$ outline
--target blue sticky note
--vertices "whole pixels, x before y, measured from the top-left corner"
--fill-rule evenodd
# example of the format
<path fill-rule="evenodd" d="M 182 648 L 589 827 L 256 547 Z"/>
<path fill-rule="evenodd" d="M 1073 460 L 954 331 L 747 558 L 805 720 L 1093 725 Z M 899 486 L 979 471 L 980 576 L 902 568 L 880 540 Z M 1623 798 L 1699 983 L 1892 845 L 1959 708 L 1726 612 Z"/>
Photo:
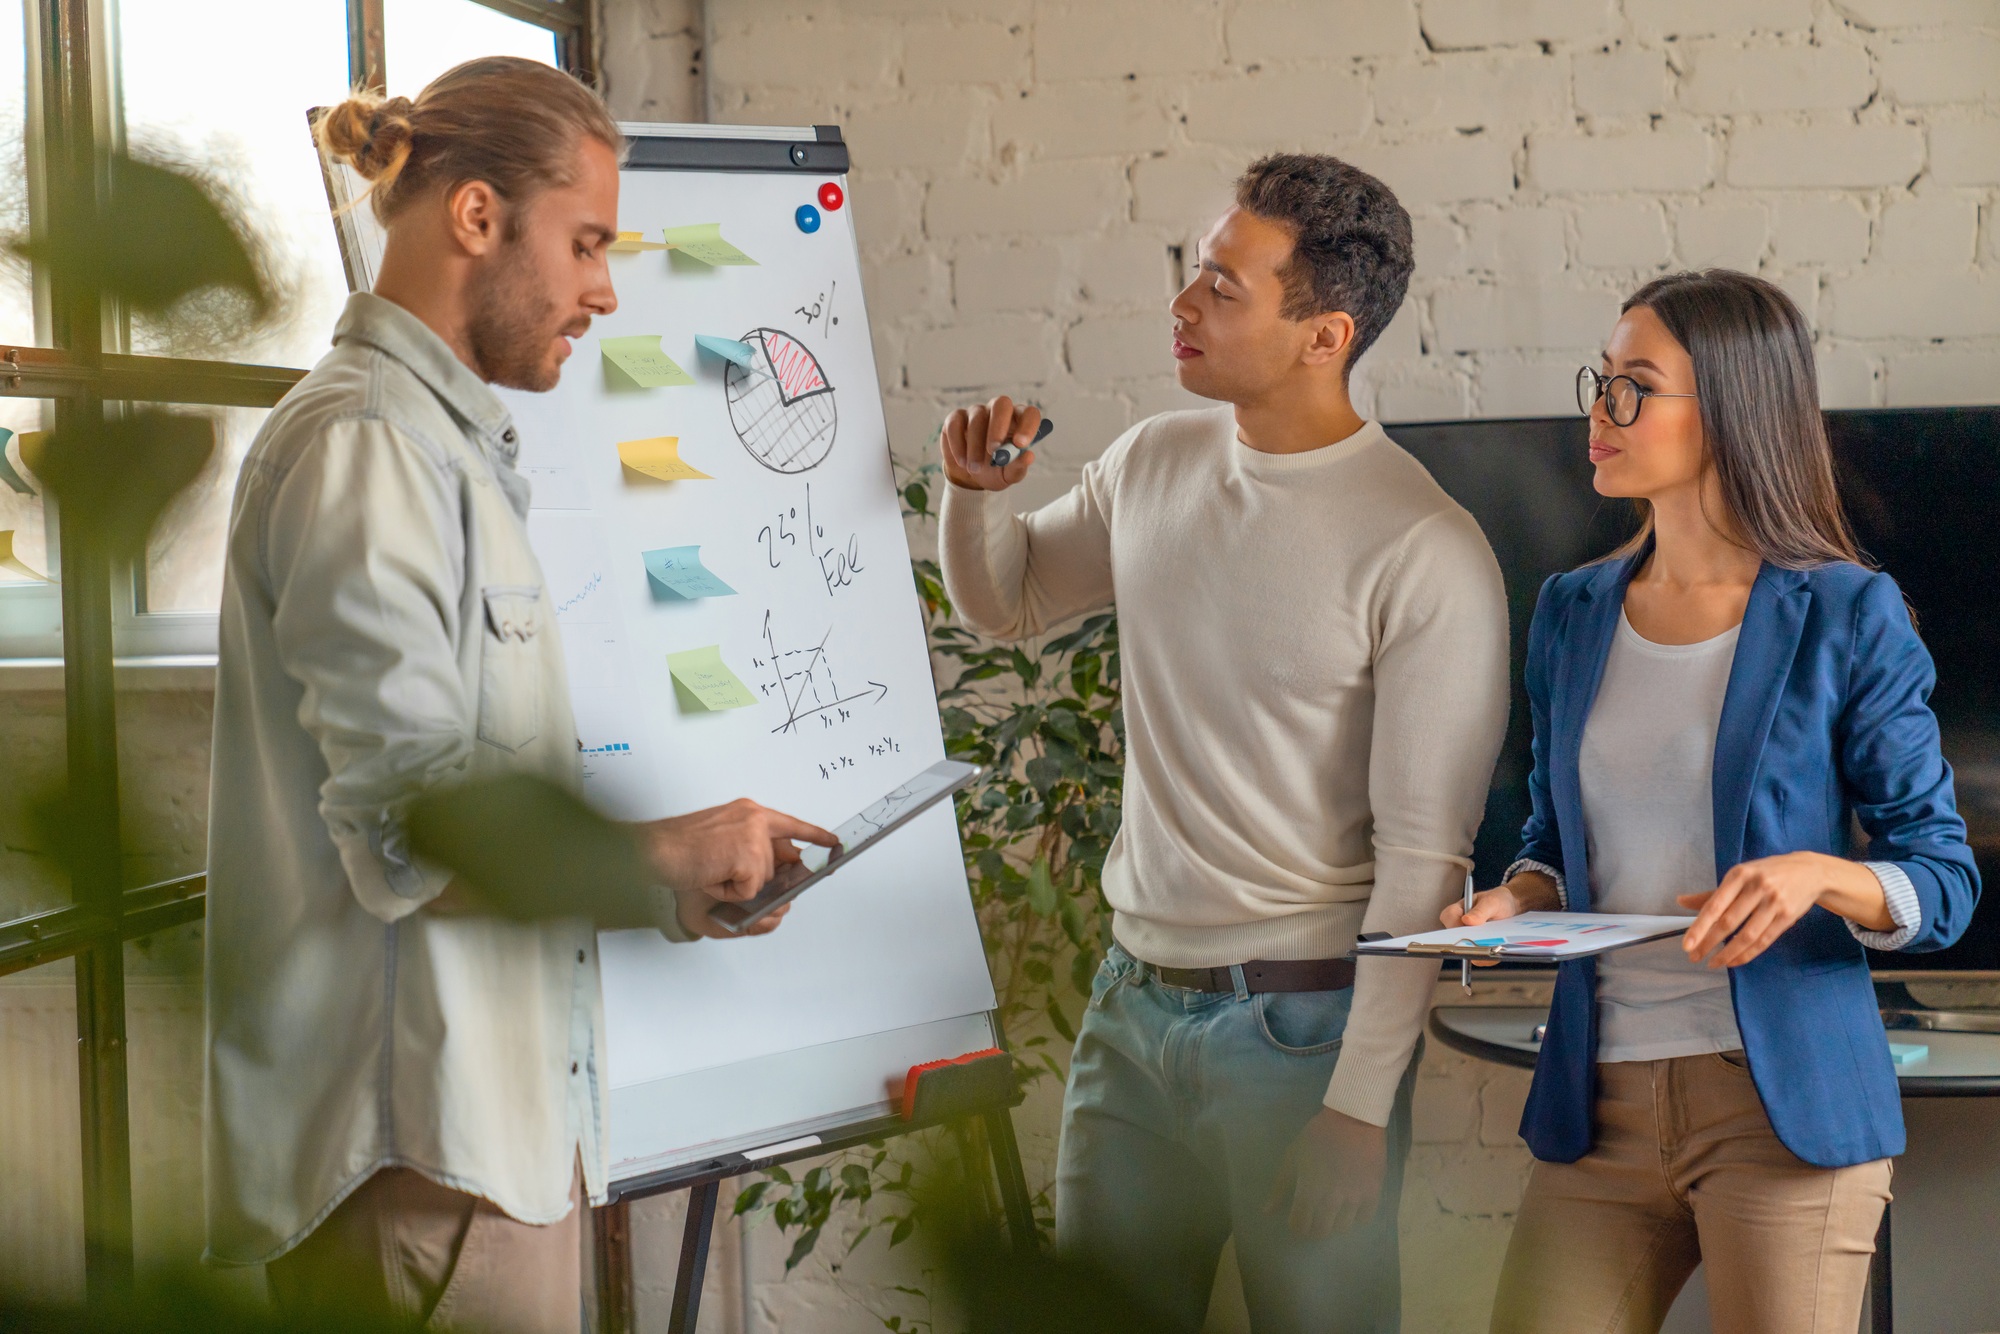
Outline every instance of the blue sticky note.
<path fill-rule="evenodd" d="M 1892 1062 L 1899 1066 L 1911 1064 L 1927 1058 L 1929 1049 L 1928 1044 L 1911 1044 L 1891 1042 L 1889 1046 Z"/>
<path fill-rule="evenodd" d="M 698 347 L 726 359 L 747 370 L 754 369 L 754 350 L 746 342 L 710 335 L 695 335 L 695 341 Z"/>
<path fill-rule="evenodd" d="M 5 455 L 6 444 L 13 438 L 14 432 L 0 427 L 0 481 L 4 481 L 8 487 L 19 494 L 31 496 L 36 495 L 33 489 L 13 467 Z"/>
<path fill-rule="evenodd" d="M 699 559 L 699 547 L 693 545 L 642 552 L 654 598 L 658 600 L 690 600 L 711 597 L 733 595 L 737 592 L 704 566 Z"/>

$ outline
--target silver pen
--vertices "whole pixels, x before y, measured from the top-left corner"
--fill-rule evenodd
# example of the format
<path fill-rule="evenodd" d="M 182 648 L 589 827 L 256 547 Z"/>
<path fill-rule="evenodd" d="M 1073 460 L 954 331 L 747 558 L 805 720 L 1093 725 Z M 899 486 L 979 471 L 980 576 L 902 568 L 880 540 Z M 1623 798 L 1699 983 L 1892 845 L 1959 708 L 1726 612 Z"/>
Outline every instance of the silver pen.
<path fill-rule="evenodd" d="M 1475 894 L 1473 876 L 1468 872 L 1465 880 L 1463 894 L 1463 913 L 1469 913 L 1473 906 Z M 1461 958 L 1461 987 L 1466 996 L 1472 996 L 1471 974 L 1472 964 L 1469 958 Z"/>

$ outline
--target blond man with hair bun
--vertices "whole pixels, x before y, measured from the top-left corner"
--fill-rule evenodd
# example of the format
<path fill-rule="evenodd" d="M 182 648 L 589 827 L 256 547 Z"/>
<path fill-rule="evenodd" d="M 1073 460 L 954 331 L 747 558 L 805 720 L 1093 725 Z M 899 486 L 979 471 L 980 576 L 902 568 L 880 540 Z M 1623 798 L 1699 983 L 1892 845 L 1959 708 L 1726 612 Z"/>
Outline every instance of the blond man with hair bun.
<path fill-rule="evenodd" d="M 832 846 L 832 834 L 745 800 L 638 828 L 663 891 L 646 921 L 510 921 L 483 911 L 476 894 L 409 851 L 403 818 L 411 800 L 433 785 L 524 772 L 576 787 L 581 777 L 556 618 L 525 529 L 530 485 L 515 468 L 520 439 L 492 385 L 546 392 L 592 319 L 616 309 L 605 253 L 615 236 L 622 133 L 594 93 L 562 72 L 519 58 L 488 58 L 457 66 L 410 100 L 357 95 L 319 119 L 321 147 L 371 181 L 371 204 L 389 234 L 375 291 L 351 296 L 327 355 L 272 413 L 241 469 L 227 549 L 215 713 L 208 896 L 208 1256 L 221 1264 L 264 1264 L 280 1309 L 521 1334 L 578 1330 L 582 1202 L 604 1197 L 603 1023 L 595 930 L 652 925 L 679 942 L 719 935 L 708 908 L 756 892 L 801 839 Z"/>

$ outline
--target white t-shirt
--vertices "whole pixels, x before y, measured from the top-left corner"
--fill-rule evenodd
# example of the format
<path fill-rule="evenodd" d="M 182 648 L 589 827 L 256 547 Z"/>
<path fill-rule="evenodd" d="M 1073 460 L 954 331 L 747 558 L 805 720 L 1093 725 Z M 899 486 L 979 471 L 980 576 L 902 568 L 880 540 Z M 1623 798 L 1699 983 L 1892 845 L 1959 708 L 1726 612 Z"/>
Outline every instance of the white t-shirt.
<path fill-rule="evenodd" d="M 1580 773 L 1593 909 L 1609 913 L 1693 915 L 1675 902 L 1677 896 L 1716 889 L 1712 781 L 1715 741 L 1740 627 L 1694 645 L 1660 645 L 1640 637 L 1621 612 L 1619 626 L 1582 739 Z M 1640 1061 L 1740 1049 L 1727 970 L 1711 970 L 1687 958 L 1677 937 L 1608 953 L 1598 960 L 1599 1062 Z"/>

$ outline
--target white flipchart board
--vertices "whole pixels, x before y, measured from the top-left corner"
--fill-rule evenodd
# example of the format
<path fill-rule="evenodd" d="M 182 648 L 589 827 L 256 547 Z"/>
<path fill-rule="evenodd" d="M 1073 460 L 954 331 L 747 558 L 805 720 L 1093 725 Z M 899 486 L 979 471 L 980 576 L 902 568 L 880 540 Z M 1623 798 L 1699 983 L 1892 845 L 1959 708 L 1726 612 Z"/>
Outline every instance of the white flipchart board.
<path fill-rule="evenodd" d="M 559 614 L 590 801 L 611 816 L 637 820 L 677 814 L 743 795 L 830 827 L 944 755 L 934 688 L 890 459 L 852 225 L 855 206 L 822 207 L 818 190 L 830 180 L 844 192 L 845 148 L 809 128 L 627 124 L 633 150 L 621 180 L 620 227 L 658 241 L 663 228 L 710 222 L 759 265 L 710 267 L 662 250 L 611 256 L 619 307 L 579 341 L 558 389 L 546 395 L 502 391 L 522 435 L 521 468 L 534 484 L 529 529 Z M 908 1066 L 992 1045 L 994 995 L 970 902 L 954 814 L 945 803 L 797 902 L 781 930 L 760 939 L 673 946 L 651 931 L 602 935 L 613 1179 L 625 1179 L 854 1123 L 887 1112 Z M 755 706 L 707 713 L 676 692 L 666 655 L 711 645 L 759 697 Z M 638 390 L 600 357 L 598 338 L 654 333 L 695 385 Z M 679 602 L 655 594 L 640 553 L 688 545 L 737 595 Z M 714 479 L 658 482 L 621 467 L 618 442 L 677 435 L 681 458 Z M 363 206 L 340 217 L 351 281 L 372 282 L 382 237 Z M 760 371 L 746 378 L 694 343 L 697 333 L 753 343 Z M 336 200 L 362 183 L 339 167 L 328 174 Z M 821 225 L 809 234 L 795 218 L 801 204 L 817 208 Z"/>

